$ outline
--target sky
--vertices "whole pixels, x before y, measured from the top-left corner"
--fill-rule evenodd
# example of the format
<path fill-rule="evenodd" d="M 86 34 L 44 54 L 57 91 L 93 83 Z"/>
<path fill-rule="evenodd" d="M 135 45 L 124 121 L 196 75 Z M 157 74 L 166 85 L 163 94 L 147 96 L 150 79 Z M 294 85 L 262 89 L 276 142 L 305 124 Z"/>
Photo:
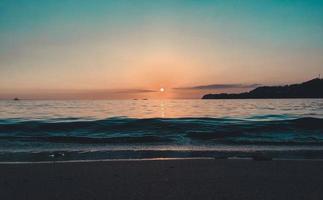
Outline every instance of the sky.
<path fill-rule="evenodd" d="M 236 92 L 247 91 L 259 85 L 273 85 L 297 83 L 314 78 L 323 73 L 323 0 L 146 0 L 43 0 L 0 0 L 0 99 L 18 96 L 22 98 L 49 99 L 89 98 L 95 99 L 168 98 L 199 98 L 205 93 Z M 159 89 L 164 88 L 164 93 Z"/>

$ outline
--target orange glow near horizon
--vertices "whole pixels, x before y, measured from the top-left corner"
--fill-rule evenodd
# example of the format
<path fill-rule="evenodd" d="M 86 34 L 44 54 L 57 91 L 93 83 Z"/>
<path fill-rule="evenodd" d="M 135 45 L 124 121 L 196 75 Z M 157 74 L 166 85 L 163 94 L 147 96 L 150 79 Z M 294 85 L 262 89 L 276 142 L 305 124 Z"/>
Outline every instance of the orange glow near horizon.
<path fill-rule="evenodd" d="M 71 0 L 66 3 L 58 1 L 44 1 L 30 0 L 17 3 L 9 1 L 0 1 L 0 99 L 11 99 L 16 97 L 30 99 L 169 99 L 200 98 L 206 93 L 237 92 L 247 92 L 249 88 L 219 87 L 205 87 L 201 89 L 195 86 L 216 85 L 285 85 L 309 80 L 319 74 L 323 74 L 323 45 L 322 41 L 323 4 L 304 0 L 300 3 L 273 1 L 158 1 L 142 0 L 135 3 L 129 0 L 123 1 L 87 1 Z M 280 20 L 287 15 L 288 19 Z"/>

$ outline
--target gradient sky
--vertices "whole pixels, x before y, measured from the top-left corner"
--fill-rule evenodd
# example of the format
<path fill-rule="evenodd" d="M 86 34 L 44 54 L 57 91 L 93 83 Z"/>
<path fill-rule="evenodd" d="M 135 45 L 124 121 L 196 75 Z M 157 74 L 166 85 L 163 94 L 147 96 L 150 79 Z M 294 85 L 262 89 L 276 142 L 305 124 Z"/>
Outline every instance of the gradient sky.
<path fill-rule="evenodd" d="M 323 73 L 323 0 L 158 0 L 154 1 L 134 0 L 17 0 L 0 0 L 0 98 L 11 98 L 17 95 L 27 98 L 199 98 L 202 94 L 210 92 L 236 92 L 248 90 L 248 86 L 258 84 L 274 85 L 306 81 Z M 227 87 L 205 90 L 195 86 L 211 85 L 212 84 L 229 85 Z M 165 87 L 166 93 L 158 92 L 161 87 Z M 196 87 L 190 91 L 186 88 Z"/>

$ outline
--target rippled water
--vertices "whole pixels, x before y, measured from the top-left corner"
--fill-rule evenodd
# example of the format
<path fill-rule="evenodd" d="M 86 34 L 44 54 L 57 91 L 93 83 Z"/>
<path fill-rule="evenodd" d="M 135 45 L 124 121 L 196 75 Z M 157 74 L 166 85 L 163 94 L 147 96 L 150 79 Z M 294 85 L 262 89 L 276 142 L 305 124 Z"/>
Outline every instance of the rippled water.
<path fill-rule="evenodd" d="M 323 157 L 323 99 L 297 99 L 263 100 L 148 100 L 64 101 L 0 101 L 0 160 L 13 161 L 29 160 L 86 159 L 127 158 L 172 157 L 237 156 L 247 157 L 257 153 L 265 153 L 275 157 L 288 157 L 319 158 Z"/>

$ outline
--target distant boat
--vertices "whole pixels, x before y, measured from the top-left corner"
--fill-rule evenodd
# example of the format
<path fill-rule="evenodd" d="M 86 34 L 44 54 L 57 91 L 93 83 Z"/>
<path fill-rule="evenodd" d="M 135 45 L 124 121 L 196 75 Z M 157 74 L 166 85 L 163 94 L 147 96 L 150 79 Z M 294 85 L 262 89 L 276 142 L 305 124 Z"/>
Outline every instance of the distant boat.
<path fill-rule="evenodd" d="M 19 101 L 20 99 L 16 97 L 17 98 L 12 99 L 15 101 Z"/>

